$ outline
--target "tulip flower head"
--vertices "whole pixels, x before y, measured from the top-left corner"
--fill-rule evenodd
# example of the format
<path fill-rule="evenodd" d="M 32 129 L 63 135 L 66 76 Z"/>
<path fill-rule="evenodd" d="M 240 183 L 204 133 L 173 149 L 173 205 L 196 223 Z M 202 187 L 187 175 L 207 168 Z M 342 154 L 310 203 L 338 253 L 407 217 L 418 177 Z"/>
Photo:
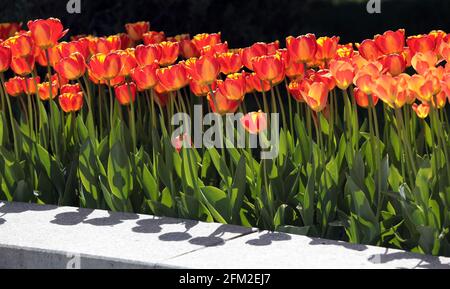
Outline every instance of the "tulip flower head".
<path fill-rule="evenodd" d="M 86 66 L 84 57 L 80 53 L 76 52 L 69 56 L 61 59 L 55 66 L 55 70 L 63 77 L 70 80 L 75 80 L 79 78 L 84 74 L 86 70 Z"/>
<path fill-rule="evenodd" d="M 334 78 L 336 82 L 336 84 L 340 89 L 345 90 L 351 85 L 354 77 L 354 69 L 350 62 L 349 61 L 339 60 L 332 60 L 330 63 L 330 71 Z"/>
<path fill-rule="evenodd" d="M 143 41 L 145 45 L 154 44 L 158 44 L 166 40 L 166 37 L 164 32 L 162 31 L 159 32 L 155 31 L 151 31 L 144 33 L 142 36 Z"/>
<path fill-rule="evenodd" d="M 390 30 L 385 32 L 381 35 L 376 35 L 374 39 L 375 43 L 382 53 L 386 55 L 395 53 L 399 54 L 404 50 L 405 42 L 405 31 L 404 29 L 400 29 L 396 31 L 395 32 Z"/>
<path fill-rule="evenodd" d="M 59 96 L 59 103 L 63 111 L 67 113 L 79 111 L 82 108 L 83 104 L 83 94 L 82 92 L 72 93 L 68 92 L 70 93 L 64 93 Z"/>
<path fill-rule="evenodd" d="M 162 68 L 156 70 L 156 75 L 162 88 L 167 92 L 175 91 L 187 85 L 188 85 L 189 81 L 186 70 L 182 63 Z"/>
<path fill-rule="evenodd" d="M 143 34 L 149 31 L 150 27 L 150 23 L 146 21 L 142 21 L 138 22 L 132 23 L 127 23 L 125 26 L 127 33 L 132 40 L 137 41 L 142 39 L 143 38 Z"/>
<path fill-rule="evenodd" d="M 58 94 L 58 87 L 56 82 L 52 82 L 51 86 L 50 83 L 51 82 L 46 82 L 38 84 L 38 94 L 40 99 L 44 101 L 49 100 L 50 98 L 50 88 L 51 90 L 52 99 L 54 99 Z"/>
<path fill-rule="evenodd" d="M 430 111 L 430 107 L 429 104 L 425 103 L 421 103 L 421 104 L 414 103 L 412 106 L 412 108 L 415 112 L 418 117 L 422 119 L 424 119 L 428 116 Z"/>
<path fill-rule="evenodd" d="M 2 73 L 7 70 L 8 70 L 11 62 L 11 52 L 10 48 L 6 46 L 0 45 L 0 73 Z"/>
<path fill-rule="evenodd" d="M 101 80 L 105 80 L 108 81 L 118 76 L 120 72 L 122 67 L 121 58 L 119 54 L 115 52 L 112 52 L 107 54 L 99 53 L 94 55 L 91 59 L 88 64 L 90 70 L 93 74 L 95 76 Z"/>
<path fill-rule="evenodd" d="M 4 84 L 7 94 L 14 97 L 18 96 L 24 92 L 23 87 L 23 83 L 24 79 L 21 77 L 16 77 L 18 76 L 11 78 L 7 81 Z"/>
<path fill-rule="evenodd" d="M 285 71 L 284 63 L 281 58 L 281 54 L 278 53 L 274 55 L 268 55 L 252 58 L 252 65 L 258 78 L 264 81 L 275 82 L 275 80 L 279 80 L 280 78 L 284 77 Z"/>
<path fill-rule="evenodd" d="M 136 96 L 136 84 L 132 82 L 128 82 L 130 83 L 125 83 L 117 86 L 113 89 L 115 89 L 115 94 L 116 98 L 121 105 L 128 105 L 133 101 L 134 103 Z"/>
<path fill-rule="evenodd" d="M 202 85 L 209 85 L 215 81 L 220 71 L 220 65 L 217 59 L 213 56 L 208 55 L 204 55 L 197 59 L 193 58 L 186 61 L 185 66 L 188 74 L 191 79 L 197 82 Z"/>
<path fill-rule="evenodd" d="M 319 112 L 323 110 L 326 106 L 328 98 L 328 88 L 326 84 L 322 82 L 313 82 L 309 87 L 308 92 L 305 96 L 305 101 L 311 109 L 315 111 L 315 112 Z"/>
<path fill-rule="evenodd" d="M 59 19 L 53 18 L 49 18 L 45 20 L 41 19 L 27 22 L 28 27 L 31 32 L 31 35 L 36 45 L 42 49 L 46 49 L 54 46 L 57 44 L 58 40 L 62 38 L 66 34 L 68 30 L 64 30 L 62 25 Z"/>
<path fill-rule="evenodd" d="M 240 119 L 241 124 L 244 128 L 247 131 L 251 134 L 257 134 L 267 129 L 267 114 L 260 111 L 257 112 L 252 112 L 248 113 Z"/>
<path fill-rule="evenodd" d="M 291 36 L 286 39 L 286 45 L 289 55 L 293 62 L 298 63 L 306 63 L 312 61 L 315 57 L 316 52 L 317 48 L 316 38 L 314 34 L 308 34 L 300 36 L 296 38 Z"/>

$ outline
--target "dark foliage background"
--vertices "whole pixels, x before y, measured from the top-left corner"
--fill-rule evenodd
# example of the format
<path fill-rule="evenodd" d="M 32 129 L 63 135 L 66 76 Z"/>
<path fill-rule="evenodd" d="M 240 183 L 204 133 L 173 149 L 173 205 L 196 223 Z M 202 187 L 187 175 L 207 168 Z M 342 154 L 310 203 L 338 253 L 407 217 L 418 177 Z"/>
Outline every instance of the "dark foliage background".
<path fill-rule="evenodd" d="M 245 46 L 257 41 L 271 41 L 275 39 L 283 40 L 285 36 L 312 32 L 318 35 L 340 35 L 343 42 L 355 42 L 382 32 L 388 29 L 407 28 L 407 34 L 424 33 L 434 29 L 450 30 L 450 0 L 381 0 L 382 14 L 369 14 L 366 10 L 366 0 L 307 0 L 303 1 L 295 0 L 124 0 L 81 0 L 81 14 L 68 14 L 66 10 L 67 0 L 0 0 L 0 22 L 15 21 L 24 21 L 37 18 L 56 17 L 61 19 L 66 27 L 70 27 L 70 34 L 89 33 L 103 35 L 121 32 L 125 23 L 142 20 L 150 20 L 153 30 L 164 30 L 168 36 L 186 32 L 193 34 L 204 32 L 214 32 L 221 31 L 224 39 L 228 40 L 231 47 Z"/>

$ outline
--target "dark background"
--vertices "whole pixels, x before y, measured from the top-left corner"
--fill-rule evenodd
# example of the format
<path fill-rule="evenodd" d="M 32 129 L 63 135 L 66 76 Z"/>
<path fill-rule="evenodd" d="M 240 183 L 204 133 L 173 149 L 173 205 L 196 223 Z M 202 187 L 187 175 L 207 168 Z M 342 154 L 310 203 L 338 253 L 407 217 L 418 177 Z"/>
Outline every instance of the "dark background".
<path fill-rule="evenodd" d="M 408 35 L 428 32 L 434 29 L 450 30 L 450 0 L 381 0 L 382 14 L 369 14 L 366 10 L 367 1 L 359 0 L 223 0 L 81 0 L 81 14 L 68 14 L 66 10 L 67 0 L 0 0 L 0 22 L 21 21 L 25 24 L 28 19 L 45 18 L 52 16 L 60 18 L 66 27 L 70 28 L 70 35 L 85 33 L 106 35 L 124 31 L 124 23 L 142 20 L 150 21 L 152 30 L 164 30 L 168 36 L 188 32 L 192 35 L 203 32 L 222 32 L 223 39 L 228 40 L 230 47 L 243 47 L 258 41 L 272 41 L 276 39 L 283 41 L 286 36 L 303 34 L 309 32 L 319 35 L 341 35 L 341 43 L 357 42 L 389 29 L 405 28 Z"/>

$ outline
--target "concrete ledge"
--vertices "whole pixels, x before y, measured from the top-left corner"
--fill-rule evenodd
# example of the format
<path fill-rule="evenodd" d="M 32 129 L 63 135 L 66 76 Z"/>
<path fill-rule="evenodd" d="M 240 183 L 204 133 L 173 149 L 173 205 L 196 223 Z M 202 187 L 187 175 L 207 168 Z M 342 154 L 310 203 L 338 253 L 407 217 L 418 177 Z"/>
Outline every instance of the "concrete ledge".
<path fill-rule="evenodd" d="M 370 246 L 358 245 L 281 233 L 276 233 L 235 226 L 134 214 L 114 213 L 101 210 L 92 210 L 68 207 L 44 206 L 20 203 L 0 202 L 0 268 L 201 268 L 365 268 L 450 268 L 450 258 L 426 256 L 395 250 Z"/>

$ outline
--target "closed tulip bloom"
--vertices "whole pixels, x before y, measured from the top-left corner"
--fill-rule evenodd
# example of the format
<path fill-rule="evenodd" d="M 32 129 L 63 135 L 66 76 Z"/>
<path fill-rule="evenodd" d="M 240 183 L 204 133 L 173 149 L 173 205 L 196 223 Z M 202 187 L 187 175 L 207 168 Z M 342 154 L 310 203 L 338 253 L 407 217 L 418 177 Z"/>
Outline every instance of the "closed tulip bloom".
<path fill-rule="evenodd" d="M 23 78 L 21 77 L 16 77 L 18 76 L 11 78 L 7 81 L 4 84 L 6 91 L 8 94 L 9 95 L 15 97 L 23 93 L 24 92 L 23 87 Z"/>
<path fill-rule="evenodd" d="M 403 56 L 398 54 L 389 54 L 391 55 L 387 55 L 383 56 L 380 60 L 380 63 L 382 63 L 384 71 L 389 73 L 390 75 L 395 76 L 399 75 L 399 74 L 403 73 L 406 68 L 406 63 Z"/>
<path fill-rule="evenodd" d="M 187 61 L 185 66 L 188 74 L 192 80 L 197 82 L 202 85 L 206 85 L 210 84 L 215 81 L 220 71 L 220 64 L 214 56 L 205 55 L 197 59 L 191 59 Z"/>
<path fill-rule="evenodd" d="M 311 61 L 314 59 L 317 49 L 316 38 L 314 34 L 308 34 L 300 36 L 296 38 L 291 36 L 286 39 L 287 50 L 292 61 L 296 63 L 306 63 Z"/>
<path fill-rule="evenodd" d="M 338 43 L 340 39 L 339 37 L 334 36 L 332 37 L 321 37 L 317 39 L 317 49 L 316 56 L 315 54 L 316 59 L 324 61 L 328 61 L 332 59 L 336 56 L 338 45 Z"/>
<path fill-rule="evenodd" d="M 134 49 L 130 48 L 126 50 L 120 50 L 116 52 L 120 55 L 121 61 L 121 69 L 119 75 L 125 77 L 130 75 L 131 74 L 131 70 L 135 68 L 137 64 L 135 57 L 135 53 Z"/>
<path fill-rule="evenodd" d="M 213 46 L 219 43 L 221 43 L 221 34 L 219 33 L 214 33 L 210 34 L 204 33 L 202 34 L 198 34 L 193 37 L 192 41 L 198 51 L 202 50 L 204 47 L 209 46 Z"/>
<path fill-rule="evenodd" d="M 309 90 L 310 85 L 310 81 L 306 79 L 302 79 L 304 80 L 294 80 L 290 82 L 288 86 L 288 90 L 291 96 L 298 102 L 305 102 L 305 98 Z"/>
<path fill-rule="evenodd" d="M 390 30 L 385 32 L 383 35 L 376 35 L 374 40 L 377 46 L 383 54 L 401 53 L 403 51 L 405 44 L 405 31 L 404 29 L 400 29 L 396 31 L 395 32 Z"/>
<path fill-rule="evenodd" d="M 245 48 L 240 51 L 241 55 L 241 59 L 244 66 L 251 70 L 254 70 L 252 60 L 256 57 L 265 56 L 263 55 L 268 55 L 268 50 L 267 45 L 266 43 L 258 42 L 249 47 Z"/>
<path fill-rule="evenodd" d="M 230 100 L 242 100 L 244 97 L 246 93 L 246 85 L 245 72 L 241 73 L 237 73 L 226 76 L 228 77 L 222 82 L 218 83 L 218 90 L 220 90 L 222 95 L 223 95 Z"/>
<path fill-rule="evenodd" d="M 179 55 L 179 46 L 178 42 L 169 42 L 165 41 L 167 42 L 162 42 L 159 44 L 161 47 L 161 57 L 158 63 L 162 66 L 167 66 L 173 64 L 177 59 Z"/>
<path fill-rule="evenodd" d="M 160 45 L 155 44 L 152 44 L 148 45 L 138 45 L 135 50 L 135 56 L 137 64 L 141 67 L 155 63 L 160 61 L 162 53 L 162 49 Z"/>
<path fill-rule="evenodd" d="M 273 82 L 277 79 L 284 76 L 285 71 L 284 64 L 281 58 L 281 54 L 276 54 L 274 55 L 270 55 L 257 57 L 253 59 L 252 64 L 255 72 L 258 77 L 262 80 Z"/>
<path fill-rule="evenodd" d="M 60 75 L 67 79 L 71 80 L 75 80 L 79 78 L 84 74 L 86 70 L 86 66 L 84 57 L 80 53 L 76 52 L 67 57 L 63 58 L 56 64 L 55 69 Z"/>
<path fill-rule="evenodd" d="M 374 61 L 378 59 L 382 54 L 382 53 L 376 44 L 374 40 L 370 39 L 365 39 L 361 44 L 357 44 L 357 47 L 359 52 L 362 57 L 369 61 Z"/>
<path fill-rule="evenodd" d="M 365 108 L 368 108 L 370 104 L 369 97 L 372 97 L 372 105 L 375 106 L 378 102 L 378 97 L 372 94 L 371 96 L 370 96 L 362 91 L 362 90 L 356 87 L 355 89 L 354 87 L 354 94 L 355 100 L 358 106 Z"/>
<path fill-rule="evenodd" d="M 231 52 L 227 52 L 225 53 L 218 54 L 217 59 L 220 65 L 220 71 L 224 74 L 229 74 L 234 73 L 238 71 L 243 67 L 240 55 L 236 53 Z"/>
<path fill-rule="evenodd" d="M 115 87 L 115 94 L 116 98 L 121 105 L 127 105 L 131 103 L 131 101 L 135 102 L 136 94 L 136 84 L 132 82 L 128 83 L 125 83 Z"/>
<path fill-rule="evenodd" d="M 213 94 L 209 93 L 208 92 L 207 98 L 209 102 L 212 111 L 221 115 L 228 113 L 235 113 L 238 108 L 241 102 L 239 99 L 238 101 L 229 99 L 224 95 L 222 94 L 220 90 L 216 90 Z M 217 103 L 217 108 L 216 106 Z"/>
<path fill-rule="evenodd" d="M 147 32 L 142 35 L 143 41 L 145 45 L 154 44 L 158 44 L 166 40 L 166 37 L 164 32 L 163 31 L 157 32 L 159 31 L 150 31 L 148 32 Z"/>
<path fill-rule="evenodd" d="M 12 56 L 17 57 L 23 57 L 28 56 L 34 54 L 35 50 L 35 45 L 33 39 L 29 35 L 25 34 L 21 34 L 10 38 L 5 41 L 4 44 L 10 47 Z"/>
<path fill-rule="evenodd" d="M 110 52 L 112 53 L 106 54 L 100 53 L 93 56 L 89 62 L 89 66 L 90 70 L 94 73 L 94 75 L 103 80 L 110 80 L 118 76 L 121 70 L 122 65 L 121 62 L 121 58 L 119 54 L 114 52 Z"/>
<path fill-rule="evenodd" d="M 28 55 L 30 56 L 22 57 L 12 57 L 11 64 L 11 69 L 17 74 L 21 76 L 24 76 L 29 74 L 33 71 L 35 63 L 35 59 L 33 55 Z"/>
<path fill-rule="evenodd" d="M 146 21 L 141 21 L 139 22 L 131 23 L 127 23 L 125 26 L 128 35 L 129 35 L 132 40 L 137 41 L 142 39 L 143 38 L 143 34 L 149 31 L 150 27 L 150 23 Z"/>
<path fill-rule="evenodd" d="M 61 94 L 68 93 L 75 93 L 82 92 L 82 90 L 79 83 L 75 83 L 77 84 L 66 84 L 61 86 L 60 88 L 60 92 Z M 54 93 L 53 95 L 55 95 Z"/>
<path fill-rule="evenodd" d="M 156 74 L 160 84 L 167 92 L 175 91 L 187 85 L 189 81 L 186 70 L 183 64 L 174 65 L 158 69 L 157 68 Z"/>
<path fill-rule="evenodd" d="M 90 55 L 89 46 L 89 42 L 86 38 L 82 38 L 82 39 L 76 41 L 72 41 L 67 43 L 61 43 L 60 48 L 62 58 L 63 57 L 67 57 L 76 52 L 80 53 L 86 60 Z"/>
<path fill-rule="evenodd" d="M 79 92 L 75 93 L 65 93 L 60 95 L 59 98 L 59 103 L 63 111 L 67 113 L 79 111 L 82 108 L 83 104 L 83 94 L 82 92 Z"/>
<path fill-rule="evenodd" d="M 23 90 L 25 94 L 29 95 L 36 94 L 38 90 L 38 86 L 40 83 L 40 78 L 39 76 L 34 79 L 30 77 L 28 78 L 23 78 L 22 81 Z"/>
<path fill-rule="evenodd" d="M 436 47 L 436 41 L 434 37 L 430 35 L 426 34 L 424 35 L 420 35 L 412 36 L 408 37 L 406 41 L 407 45 L 411 50 L 413 55 L 419 52 L 423 53 L 431 51 L 434 51 Z"/>
<path fill-rule="evenodd" d="M 56 82 L 52 82 L 51 88 L 50 88 L 50 84 L 49 82 L 46 82 L 38 84 L 38 94 L 40 99 L 44 101 L 50 99 L 50 89 L 51 89 L 52 100 L 53 99 L 54 99 L 58 93 L 58 87 Z"/>
<path fill-rule="evenodd" d="M 117 36 L 119 37 L 120 41 L 120 48 L 121 50 L 125 50 L 134 46 L 134 41 L 130 38 L 128 34 L 124 33 L 118 33 Z"/>
<path fill-rule="evenodd" d="M 326 84 L 322 82 L 313 82 L 309 87 L 309 88 L 308 92 L 305 98 L 305 102 L 307 103 L 310 108 L 316 112 L 319 112 L 323 110 L 326 106 L 328 98 L 328 92 L 329 92 Z"/>
<path fill-rule="evenodd" d="M 53 18 L 49 18 L 45 20 L 41 19 L 28 22 L 28 27 L 31 32 L 31 35 L 36 45 L 43 49 L 46 49 L 53 46 L 57 44 L 58 40 L 66 34 L 68 30 L 63 30 L 63 27 L 59 19 Z"/>
<path fill-rule="evenodd" d="M 11 53 L 10 48 L 6 46 L 0 45 L 0 73 L 4 72 L 4 71 L 8 70 L 11 62 Z"/>
<path fill-rule="evenodd" d="M 332 60 L 330 63 L 330 71 L 336 82 L 336 85 L 342 90 L 346 90 L 352 83 L 353 79 L 355 75 L 353 67 L 349 61 L 339 60 Z"/>
<path fill-rule="evenodd" d="M 251 134 L 257 134 L 267 129 L 267 114 L 260 111 L 257 112 L 252 112 L 248 113 L 241 118 L 240 120 L 241 124 L 244 128 L 247 131 Z"/>
<path fill-rule="evenodd" d="M 414 103 L 412 106 L 412 108 L 415 112 L 418 118 L 424 119 L 428 116 L 430 111 L 430 107 L 429 104 L 425 103 L 421 103 L 421 104 Z"/>
<path fill-rule="evenodd" d="M 102 53 L 105 54 L 118 50 L 121 48 L 121 40 L 119 36 L 120 35 L 110 35 L 112 36 L 104 37 L 99 37 L 91 38 L 90 42 L 89 43 L 89 47 L 92 54 Z"/>
<path fill-rule="evenodd" d="M 271 90 L 271 86 L 269 81 L 264 81 L 259 78 L 256 74 L 257 73 L 249 73 L 251 74 L 246 74 L 245 80 L 246 78 L 246 83 L 247 87 L 251 87 L 258 92 L 267 92 Z"/>
<path fill-rule="evenodd" d="M 139 91 L 141 91 L 153 88 L 157 83 L 157 81 L 156 70 L 160 67 L 155 63 L 141 67 L 137 67 L 132 70 L 131 75 L 131 76 L 133 80 L 136 84 Z"/>
<path fill-rule="evenodd" d="M 423 74 L 427 71 L 432 67 L 435 67 L 438 61 L 438 57 L 436 53 L 433 51 L 429 51 L 424 53 L 420 52 L 416 53 L 413 57 L 411 61 L 411 63 L 414 68 L 419 74 Z"/>
<path fill-rule="evenodd" d="M 218 54 L 224 53 L 228 52 L 228 43 L 226 42 L 222 43 L 219 43 L 213 46 L 207 46 L 203 47 L 200 51 L 200 55 L 206 55 L 215 56 Z"/>
<path fill-rule="evenodd" d="M 190 39 L 184 39 L 179 41 L 180 50 L 180 54 L 183 58 L 188 59 L 194 57 L 198 57 L 201 55 L 200 54 L 196 47 Z"/>

